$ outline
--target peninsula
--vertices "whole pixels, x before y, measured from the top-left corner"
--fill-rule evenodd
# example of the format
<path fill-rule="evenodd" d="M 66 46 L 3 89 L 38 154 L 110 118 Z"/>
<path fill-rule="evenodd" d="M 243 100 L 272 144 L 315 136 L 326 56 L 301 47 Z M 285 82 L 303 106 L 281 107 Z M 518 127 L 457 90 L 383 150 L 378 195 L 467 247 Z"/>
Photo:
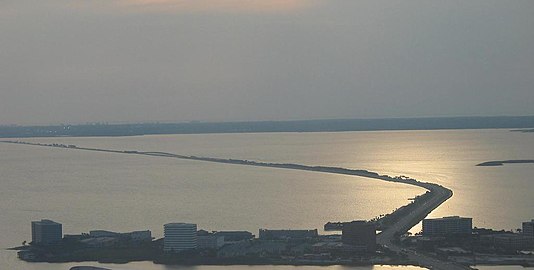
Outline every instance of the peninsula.
<path fill-rule="evenodd" d="M 415 264 L 434 269 L 446 269 L 454 270 L 466 269 L 466 267 L 458 264 L 442 261 L 414 251 L 405 250 L 399 245 L 397 240 L 399 236 L 404 234 L 411 228 L 422 220 L 432 211 L 452 196 L 453 192 L 449 189 L 437 184 L 419 181 L 408 177 L 400 176 L 393 177 L 386 175 L 381 175 L 375 172 L 336 167 L 320 166 L 315 166 L 287 163 L 273 163 L 236 159 L 228 159 L 182 155 L 163 152 L 151 152 L 132 150 L 120 150 L 80 147 L 75 145 L 34 143 L 18 141 L 1 141 L 4 143 L 10 143 L 33 146 L 46 147 L 52 147 L 70 150 L 88 151 L 132 155 L 138 155 L 191 160 L 239 165 L 266 167 L 284 169 L 300 170 L 357 176 L 380 180 L 390 182 L 412 185 L 426 189 L 427 193 L 419 200 L 415 200 L 409 205 L 401 208 L 387 216 L 387 219 L 380 219 L 378 222 L 382 230 L 377 237 L 377 243 L 388 250 L 397 253 L 401 253 L 411 261 L 415 262 Z M 275 264 L 275 261 L 270 260 L 263 263 Z M 331 264 L 342 264 L 339 262 L 334 262 Z M 383 220 L 388 220 L 387 225 Z M 249 259 L 245 263 L 250 264 Z"/>

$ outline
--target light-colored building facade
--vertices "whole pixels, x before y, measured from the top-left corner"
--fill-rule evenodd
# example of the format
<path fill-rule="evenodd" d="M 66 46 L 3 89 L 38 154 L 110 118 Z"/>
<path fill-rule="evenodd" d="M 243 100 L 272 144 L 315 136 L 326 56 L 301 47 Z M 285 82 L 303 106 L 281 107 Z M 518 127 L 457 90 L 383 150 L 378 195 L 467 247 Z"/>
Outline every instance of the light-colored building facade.
<path fill-rule="evenodd" d="M 180 252 L 186 250 L 196 249 L 198 245 L 197 242 L 197 225 L 188 223 L 169 223 L 164 225 L 164 252 Z"/>
<path fill-rule="evenodd" d="M 31 225 L 32 235 L 32 243 L 40 245 L 48 245 L 57 243 L 62 240 L 62 224 L 55 222 L 51 220 L 44 219 L 40 221 L 32 221 Z"/>
<path fill-rule="evenodd" d="M 457 235 L 468 235 L 472 233 L 472 218 L 468 218 L 456 216 L 447 217 L 434 219 L 423 219 L 423 236 L 434 236 Z"/>

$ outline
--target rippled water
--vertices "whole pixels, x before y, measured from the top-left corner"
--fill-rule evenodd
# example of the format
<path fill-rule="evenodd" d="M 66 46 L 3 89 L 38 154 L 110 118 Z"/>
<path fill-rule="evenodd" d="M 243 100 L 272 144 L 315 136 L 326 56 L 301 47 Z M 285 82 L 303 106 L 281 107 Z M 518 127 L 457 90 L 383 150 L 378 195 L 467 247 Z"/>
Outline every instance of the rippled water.
<path fill-rule="evenodd" d="M 198 223 L 200 228 L 211 230 L 241 229 L 256 232 L 260 228 L 321 228 L 326 221 L 368 219 L 408 203 L 407 199 L 423 192 L 420 188 L 356 177 L 310 172 L 220 164 L 162 158 L 101 153 L 18 145 L 0 144 L 0 242 L 3 247 L 15 246 L 30 238 L 30 220 L 49 218 L 64 223 L 64 233 L 79 233 L 94 229 L 122 231 L 149 229 L 158 237 L 162 235 L 162 224 L 173 221 L 186 221 Z M 461 215 L 474 217 L 474 226 L 510 229 L 519 227 L 521 221 L 534 218 L 534 201 L 530 198 L 534 185 L 532 164 L 517 164 L 500 167 L 474 167 L 478 163 L 489 160 L 534 159 L 534 135 L 498 130 L 455 130 L 451 131 L 418 131 L 317 133 L 176 135 L 103 138 L 54 138 L 26 139 L 35 142 L 55 142 L 90 147 L 170 152 L 179 154 L 335 166 L 369 170 L 392 175 L 405 175 L 442 184 L 454 190 L 454 197 L 434 212 L 430 216 Z M 19 262 L 14 252 L 0 251 L 0 265 L 7 265 L 11 269 L 69 269 L 69 264 L 30 264 Z M 116 269 L 174 269 L 149 263 L 138 263 L 112 267 Z M 263 270 L 273 267 L 239 267 Z M 194 267 L 200 270 L 225 267 Z M 284 270 L 292 267 L 275 267 Z"/>

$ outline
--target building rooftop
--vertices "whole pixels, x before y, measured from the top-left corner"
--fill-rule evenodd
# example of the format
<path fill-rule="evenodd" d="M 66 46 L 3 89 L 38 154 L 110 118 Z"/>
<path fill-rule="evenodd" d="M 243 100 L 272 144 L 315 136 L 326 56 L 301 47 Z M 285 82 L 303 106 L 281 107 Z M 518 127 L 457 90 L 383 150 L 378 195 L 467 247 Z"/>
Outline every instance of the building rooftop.
<path fill-rule="evenodd" d="M 192 223 L 185 223 L 178 222 L 174 223 L 168 223 L 163 225 L 166 226 L 189 226 L 193 225 L 196 226 L 196 224 Z"/>
<path fill-rule="evenodd" d="M 51 220 L 45 219 L 43 219 L 39 221 L 33 221 L 33 223 L 44 225 L 62 225 L 59 223 Z"/>
<path fill-rule="evenodd" d="M 452 216 L 448 216 L 446 217 L 439 218 L 435 218 L 425 219 L 426 220 L 443 220 L 460 219 L 473 219 L 468 217 Z"/>

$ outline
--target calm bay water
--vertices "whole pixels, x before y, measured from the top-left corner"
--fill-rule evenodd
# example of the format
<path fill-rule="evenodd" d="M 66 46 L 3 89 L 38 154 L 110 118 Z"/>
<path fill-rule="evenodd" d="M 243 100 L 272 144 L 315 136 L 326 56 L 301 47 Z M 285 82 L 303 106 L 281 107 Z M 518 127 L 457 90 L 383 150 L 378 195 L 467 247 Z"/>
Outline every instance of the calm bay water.
<path fill-rule="evenodd" d="M 368 219 L 408 203 L 408 199 L 425 191 L 418 188 L 356 177 L 309 172 L 218 164 L 162 158 L 90 152 L 17 145 L 0 144 L 0 242 L 2 247 L 15 246 L 30 238 L 30 220 L 49 218 L 64 223 L 64 233 L 78 233 L 96 229 L 122 231 L 150 229 L 156 237 L 162 237 L 162 225 L 167 222 L 185 221 L 198 223 L 199 227 L 208 230 L 249 230 L 257 233 L 258 228 L 321 228 L 325 222 Z M 508 229 L 519 228 L 520 222 L 534 218 L 534 202 L 532 198 L 534 165 L 518 164 L 501 167 L 474 167 L 478 163 L 489 160 L 534 159 L 534 134 L 517 133 L 506 130 L 454 130 L 449 131 L 427 131 L 307 133 L 177 135 L 104 138 L 42 138 L 25 140 L 35 142 L 75 144 L 80 146 L 127 150 L 165 151 L 179 154 L 344 167 L 369 170 L 392 175 L 406 175 L 422 180 L 437 182 L 454 190 L 454 197 L 435 211 L 430 216 L 460 215 L 473 217 L 475 226 Z M 0 264 L 10 269 L 67 269 L 74 264 L 29 264 L 18 261 L 14 252 L 0 251 Z M 110 266 L 115 269 L 143 269 L 154 270 L 175 268 L 144 263 Z M 231 269 L 264 270 L 272 267 L 231 267 Z M 376 267 L 355 269 L 398 269 L 393 267 Z M 224 267 L 203 267 L 183 269 L 219 269 Z M 297 267 L 303 270 L 319 269 L 315 267 Z M 274 267 L 283 270 L 293 267 Z M 346 269 L 340 266 L 327 269 Z"/>

